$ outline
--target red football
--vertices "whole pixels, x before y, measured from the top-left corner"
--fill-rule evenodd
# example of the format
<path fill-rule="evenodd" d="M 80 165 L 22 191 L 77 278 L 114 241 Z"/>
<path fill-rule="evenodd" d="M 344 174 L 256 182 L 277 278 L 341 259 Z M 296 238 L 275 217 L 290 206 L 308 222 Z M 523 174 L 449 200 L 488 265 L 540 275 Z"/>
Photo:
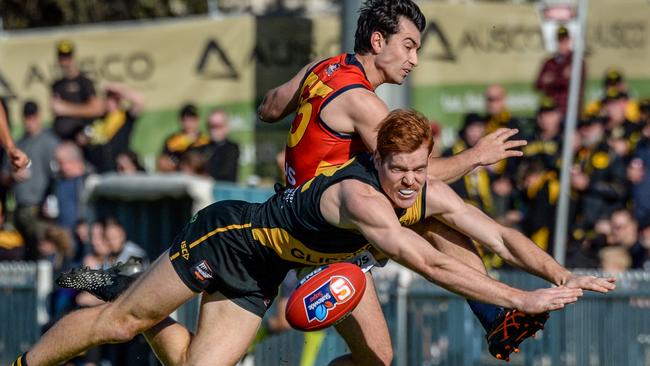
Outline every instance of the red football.
<path fill-rule="evenodd" d="M 286 317 L 289 323 L 293 328 L 303 331 L 316 331 L 330 326 L 341 320 L 357 306 L 363 295 L 366 285 L 365 273 L 357 265 L 350 263 L 335 263 L 320 267 L 309 274 L 301 281 L 288 300 L 286 308 Z"/>

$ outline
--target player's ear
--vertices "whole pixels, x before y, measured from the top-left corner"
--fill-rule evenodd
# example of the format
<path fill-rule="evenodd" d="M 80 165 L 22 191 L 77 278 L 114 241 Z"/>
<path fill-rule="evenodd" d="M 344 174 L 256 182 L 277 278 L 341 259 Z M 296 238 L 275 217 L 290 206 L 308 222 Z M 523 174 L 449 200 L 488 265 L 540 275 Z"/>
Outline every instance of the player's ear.
<path fill-rule="evenodd" d="M 371 34 L 370 40 L 373 51 L 373 53 L 377 54 L 380 53 L 385 43 L 385 38 L 380 32 L 376 31 Z"/>
<path fill-rule="evenodd" d="M 376 149 L 373 153 L 373 163 L 376 170 L 379 170 L 381 165 L 381 157 L 377 150 Z"/>

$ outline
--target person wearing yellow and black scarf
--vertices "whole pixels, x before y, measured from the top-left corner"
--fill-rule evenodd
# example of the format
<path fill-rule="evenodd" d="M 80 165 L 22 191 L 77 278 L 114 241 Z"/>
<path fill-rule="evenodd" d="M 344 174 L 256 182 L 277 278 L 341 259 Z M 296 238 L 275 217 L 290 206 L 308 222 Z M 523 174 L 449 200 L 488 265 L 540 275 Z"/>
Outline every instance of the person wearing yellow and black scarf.
<path fill-rule="evenodd" d="M 129 148 L 131 135 L 136 121 L 143 109 L 144 105 L 143 99 L 139 93 L 123 85 L 111 84 L 105 87 L 105 114 L 85 129 L 85 136 L 88 140 L 84 147 L 85 158 L 93 165 L 98 173 L 116 170 L 116 162 L 118 155 L 126 152 Z"/>

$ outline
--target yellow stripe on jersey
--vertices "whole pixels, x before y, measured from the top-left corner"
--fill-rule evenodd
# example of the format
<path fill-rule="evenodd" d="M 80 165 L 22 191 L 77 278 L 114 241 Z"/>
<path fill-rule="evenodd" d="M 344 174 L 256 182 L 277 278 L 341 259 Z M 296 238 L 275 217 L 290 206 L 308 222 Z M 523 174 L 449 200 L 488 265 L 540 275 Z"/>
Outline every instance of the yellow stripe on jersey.
<path fill-rule="evenodd" d="M 282 259 L 293 262 L 309 265 L 319 265 L 338 262 L 348 259 L 369 248 L 371 244 L 367 244 L 353 253 L 322 253 L 309 248 L 282 228 L 257 228 L 252 230 L 253 238 L 261 244 L 274 250 Z"/>
<path fill-rule="evenodd" d="M 250 223 L 246 224 L 237 224 L 231 225 L 224 227 L 218 228 L 208 233 L 196 240 L 190 244 L 188 249 L 191 249 L 196 246 L 200 244 L 212 236 L 219 233 L 225 232 L 231 230 L 239 230 L 249 228 L 253 225 Z M 170 260 L 174 260 L 180 256 L 181 252 L 177 252 L 170 256 Z"/>
<path fill-rule="evenodd" d="M 337 171 L 341 169 L 346 167 L 356 160 L 352 158 L 340 165 L 333 165 L 324 161 L 320 162 L 317 168 L 316 174 L 314 178 L 312 178 L 303 185 L 300 192 L 304 192 L 309 189 L 313 181 L 318 175 L 331 176 Z"/>
<path fill-rule="evenodd" d="M 399 219 L 402 226 L 409 226 L 419 222 L 422 219 L 424 197 L 423 198 L 424 191 L 420 191 L 419 196 L 415 203 L 411 207 L 407 208 L 405 212 Z"/>

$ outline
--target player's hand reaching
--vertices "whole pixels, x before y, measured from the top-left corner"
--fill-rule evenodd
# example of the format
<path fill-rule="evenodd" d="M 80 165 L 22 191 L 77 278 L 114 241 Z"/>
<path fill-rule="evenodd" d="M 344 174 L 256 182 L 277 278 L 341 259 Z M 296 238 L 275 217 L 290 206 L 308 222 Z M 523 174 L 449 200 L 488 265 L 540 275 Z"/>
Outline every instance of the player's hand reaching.
<path fill-rule="evenodd" d="M 582 289 L 576 288 L 570 288 L 562 286 L 550 288 L 542 289 L 532 291 L 525 292 L 521 303 L 517 308 L 526 313 L 535 314 L 562 309 L 567 304 L 573 303 L 577 301 L 579 297 L 583 295 Z"/>
<path fill-rule="evenodd" d="M 579 288 L 584 290 L 588 290 L 602 293 L 606 293 L 615 289 L 616 287 L 615 282 L 615 278 L 611 277 L 606 278 L 591 276 L 577 275 L 573 274 L 566 279 L 562 285 L 566 287 L 573 288 Z"/>
<path fill-rule="evenodd" d="M 13 172 L 18 172 L 27 167 L 30 162 L 30 160 L 24 152 L 19 149 L 14 147 L 15 148 L 8 149 L 7 154 L 8 152 L 9 160 L 10 160 Z"/>
<path fill-rule="evenodd" d="M 526 145 L 528 141 L 522 140 L 507 140 L 511 137 L 518 133 L 518 129 L 500 128 L 495 131 L 481 138 L 476 144 L 473 149 L 479 158 L 479 163 L 483 166 L 491 165 L 509 157 L 518 157 L 523 155 L 522 151 L 515 149 Z"/>

